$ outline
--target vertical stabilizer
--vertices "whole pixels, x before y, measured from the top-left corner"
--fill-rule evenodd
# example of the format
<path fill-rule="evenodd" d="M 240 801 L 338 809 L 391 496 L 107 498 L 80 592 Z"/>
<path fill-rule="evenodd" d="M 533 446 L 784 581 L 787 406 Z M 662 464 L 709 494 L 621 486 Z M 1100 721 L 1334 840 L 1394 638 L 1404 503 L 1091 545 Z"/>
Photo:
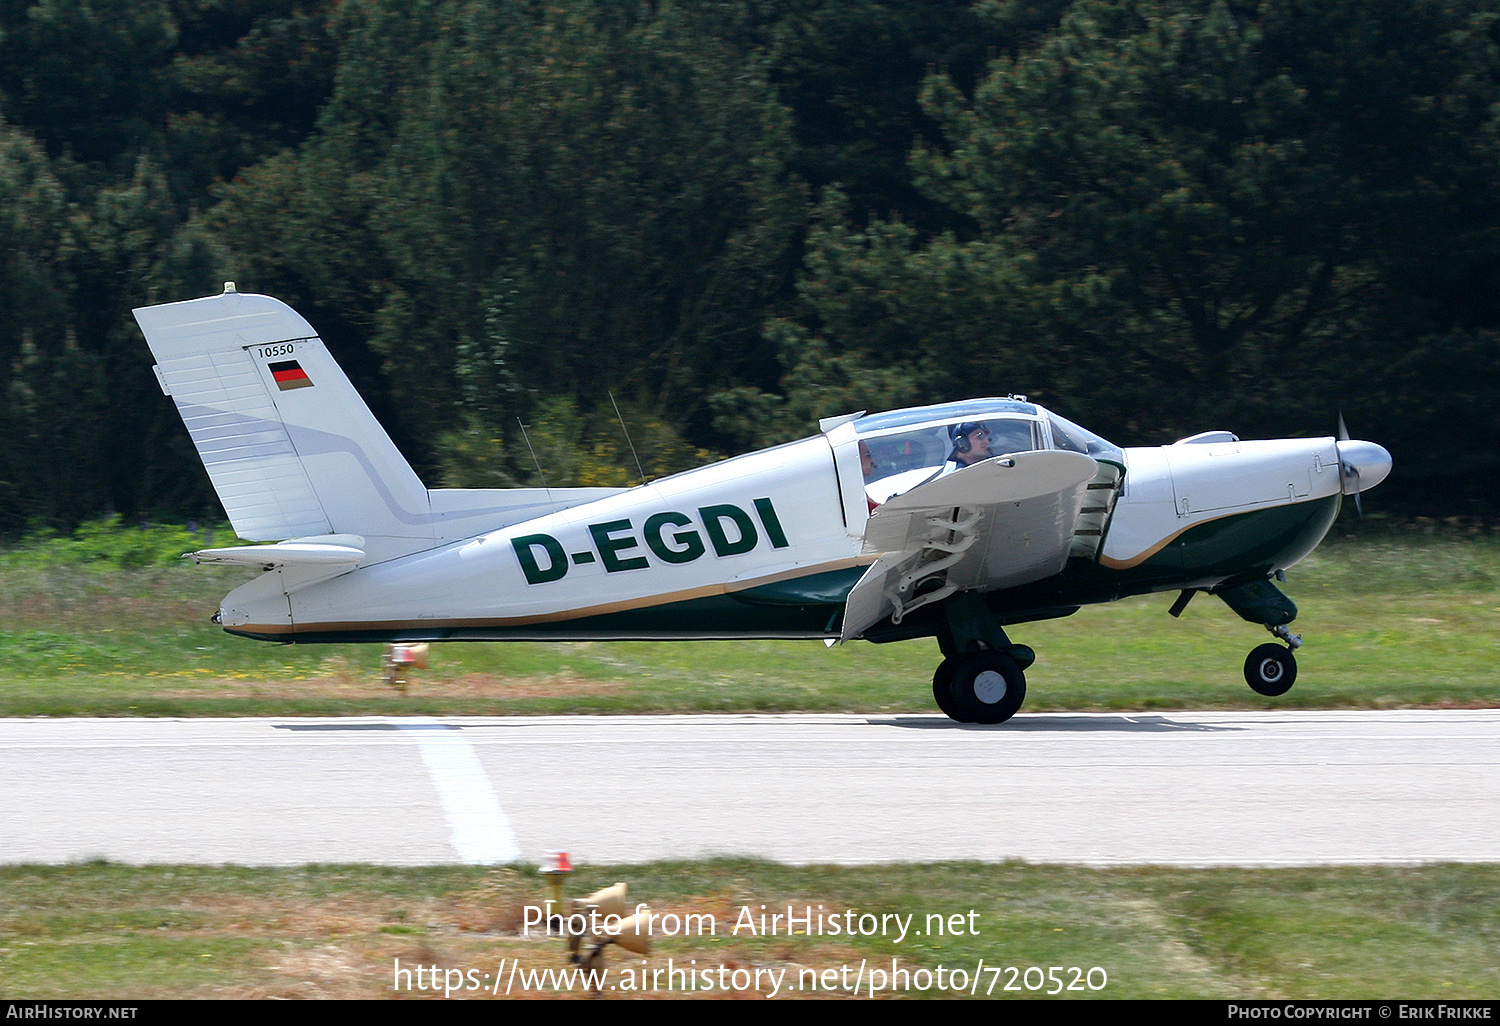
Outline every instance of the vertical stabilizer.
<path fill-rule="evenodd" d="M 165 393 L 173 398 L 236 532 L 245 539 L 264 541 L 337 533 L 432 540 L 432 521 L 428 493 L 308 323 L 287 305 L 267 296 L 236 293 L 230 283 L 222 295 L 138 309 L 133 312 L 157 361 L 157 374 Z"/>

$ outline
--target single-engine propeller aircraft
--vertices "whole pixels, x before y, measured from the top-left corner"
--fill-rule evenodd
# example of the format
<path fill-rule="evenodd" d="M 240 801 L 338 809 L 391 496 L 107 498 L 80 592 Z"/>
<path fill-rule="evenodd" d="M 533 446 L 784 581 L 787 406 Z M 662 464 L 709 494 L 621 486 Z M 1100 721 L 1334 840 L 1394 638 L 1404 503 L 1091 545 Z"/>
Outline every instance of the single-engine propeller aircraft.
<path fill-rule="evenodd" d="M 135 310 L 164 392 L 173 398 L 239 537 L 272 544 L 209 549 L 190 554 L 198 562 L 244 564 L 265 572 L 226 596 L 214 620 L 236 635 L 281 642 L 591 639 L 790 638 L 880 642 L 934 636 L 943 655 L 931 685 L 938 707 L 958 722 L 999 723 L 1021 707 L 1033 651 L 1009 639 L 1005 628 L 1136 594 L 1175 591 L 1174 617 L 1201 591 L 1279 638 L 1254 649 L 1245 663 L 1245 679 L 1261 695 L 1283 694 L 1295 680 L 1295 606 L 1271 581 L 1314 549 L 1333 523 L 1343 498 L 1378 484 L 1390 472 L 1391 455 L 1376 443 L 1334 437 L 1249 441 L 1215 430 L 1160 447 L 1123 449 L 1019 395 L 822 420 L 818 435 L 629 488 L 428 489 L 421 483 L 305 319 L 273 297 L 237 293 L 230 282 L 221 295 Z"/>

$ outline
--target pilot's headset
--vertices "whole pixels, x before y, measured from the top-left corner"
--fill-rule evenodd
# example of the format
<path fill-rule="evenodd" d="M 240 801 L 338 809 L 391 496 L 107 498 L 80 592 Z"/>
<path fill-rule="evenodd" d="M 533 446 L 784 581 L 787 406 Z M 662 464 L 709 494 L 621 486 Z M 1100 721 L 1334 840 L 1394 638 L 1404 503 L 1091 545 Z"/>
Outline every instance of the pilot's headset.
<path fill-rule="evenodd" d="M 949 433 L 953 442 L 955 453 L 966 454 L 971 451 L 972 446 L 969 440 L 969 434 L 976 430 L 982 429 L 988 431 L 987 425 L 982 422 L 965 422 L 950 426 Z"/>

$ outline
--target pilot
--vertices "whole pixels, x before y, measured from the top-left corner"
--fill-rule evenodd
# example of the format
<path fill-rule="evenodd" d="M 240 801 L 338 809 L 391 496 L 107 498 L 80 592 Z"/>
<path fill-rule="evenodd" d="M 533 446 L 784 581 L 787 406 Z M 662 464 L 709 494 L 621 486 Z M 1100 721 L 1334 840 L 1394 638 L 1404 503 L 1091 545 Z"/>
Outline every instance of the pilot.
<path fill-rule="evenodd" d="M 949 433 L 953 443 L 953 449 L 939 476 L 943 476 L 991 457 L 995 455 L 990 451 L 991 433 L 987 425 L 981 422 L 964 422 L 950 426 Z"/>

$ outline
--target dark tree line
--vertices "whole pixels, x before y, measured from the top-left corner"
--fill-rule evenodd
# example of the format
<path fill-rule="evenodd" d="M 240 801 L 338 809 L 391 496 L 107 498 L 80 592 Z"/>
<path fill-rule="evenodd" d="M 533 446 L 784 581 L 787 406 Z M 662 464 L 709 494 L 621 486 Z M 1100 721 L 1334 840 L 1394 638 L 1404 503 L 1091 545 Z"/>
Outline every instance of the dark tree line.
<path fill-rule="evenodd" d="M 1420 0 L 1273 0 L 1250 2 L 659 0 L 0 0 L 0 424 L 0 532 L 66 526 L 100 513 L 197 515 L 216 507 L 174 413 L 157 388 L 129 308 L 216 292 L 224 279 L 286 300 L 313 321 L 431 484 L 530 484 L 534 465 L 518 423 L 554 474 L 578 483 L 625 483 L 636 477 L 609 399 L 623 408 L 650 475 L 810 431 L 820 415 L 1022 391 L 1126 444 L 1150 444 L 1215 426 L 1253 435 L 1330 433 L 1341 410 L 1357 433 L 1389 444 L 1398 470 L 1381 503 L 1408 512 L 1485 512 L 1497 496 L 1500 305 L 1500 41 L 1493 4 Z"/>

